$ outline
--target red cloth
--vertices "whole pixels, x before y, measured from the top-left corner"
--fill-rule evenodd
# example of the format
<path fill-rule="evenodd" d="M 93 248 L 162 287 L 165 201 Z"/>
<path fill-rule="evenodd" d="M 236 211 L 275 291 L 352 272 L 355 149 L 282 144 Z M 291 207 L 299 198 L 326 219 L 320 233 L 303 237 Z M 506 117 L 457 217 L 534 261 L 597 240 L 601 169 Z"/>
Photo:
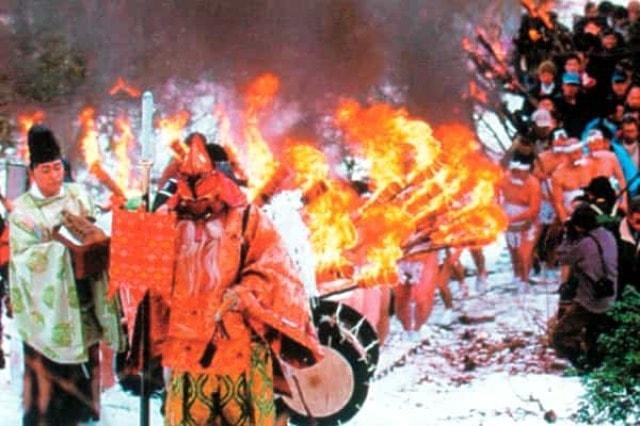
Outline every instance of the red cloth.
<path fill-rule="evenodd" d="M 242 239 L 242 217 L 245 210 L 244 206 L 230 209 L 220 220 L 207 222 L 201 241 L 193 239 L 198 222 L 182 221 L 177 225 L 180 231 L 174 291 L 171 297 L 169 329 L 163 352 L 163 362 L 167 367 L 195 372 L 240 373 L 249 365 L 250 341 L 253 332 L 270 342 L 273 350 L 280 354 L 282 336 L 286 336 L 313 358 L 319 359 L 321 352 L 310 317 L 307 297 L 279 236 L 272 225 L 261 211 L 253 207 L 249 211 L 248 224 L 244 236 L 249 249 L 237 283 Z M 240 299 L 238 310 L 225 312 L 222 318 L 224 329 L 228 337 L 216 332 L 215 313 L 221 309 L 225 293 L 230 290 Z M 199 362 L 212 336 L 217 349 L 211 365 L 204 369 Z M 217 265 L 209 265 L 204 259 L 215 259 Z M 214 241 L 219 238 L 218 248 L 213 248 Z"/>
<path fill-rule="evenodd" d="M 129 330 L 129 337 L 133 338 L 133 329 L 138 305 L 148 289 L 154 294 L 169 300 L 172 291 L 175 259 L 175 245 L 177 236 L 176 217 L 172 214 L 161 214 L 136 211 L 132 212 L 120 209 L 114 210 L 110 251 L 109 284 L 109 292 L 113 294 L 119 292 L 123 306 L 125 316 Z M 155 327 L 161 324 L 151 324 Z"/>

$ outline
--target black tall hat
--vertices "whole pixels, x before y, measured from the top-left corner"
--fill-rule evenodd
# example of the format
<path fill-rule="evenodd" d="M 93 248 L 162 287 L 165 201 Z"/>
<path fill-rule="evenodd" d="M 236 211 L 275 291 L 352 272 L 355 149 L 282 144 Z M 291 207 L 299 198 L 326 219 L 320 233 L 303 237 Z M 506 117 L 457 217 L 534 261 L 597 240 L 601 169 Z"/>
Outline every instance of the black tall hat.
<path fill-rule="evenodd" d="M 53 132 L 48 128 L 42 125 L 33 125 L 28 132 L 28 145 L 30 157 L 31 167 L 35 167 L 39 164 L 45 163 L 61 159 L 61 151 Z"/>

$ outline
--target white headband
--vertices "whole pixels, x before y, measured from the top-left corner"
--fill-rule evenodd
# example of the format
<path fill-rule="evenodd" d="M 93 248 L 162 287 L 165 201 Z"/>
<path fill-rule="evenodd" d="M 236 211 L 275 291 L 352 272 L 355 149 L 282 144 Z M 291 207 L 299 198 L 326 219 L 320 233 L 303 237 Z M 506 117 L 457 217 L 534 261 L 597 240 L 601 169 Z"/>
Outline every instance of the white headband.
<path fill-rule="evenodd" d="M 530 165 L 516 161 L 511 161 L 509 164 L 509 169 L 516 170 L 529 171 L 530 169 Z"/>
<path fill-rule="evenodd" d="M 569 137 L 564 129 L 557 129 L 553 134 L 552 140 L 555 142 L 556 140 L 561 139 L 566 139 Z"/>
<path fill-rule="evenodd" d="M 600 131 L 596 130 L 594 131 L 590 131 L 587 138 L 587 143 L 591 143 L 595 141 L 599 141 L 604 139 L 604 137 L 602 133 Z"/>
<path fill-rule="evenodd" d="M 554 152 L 565 153 L 569 153 L 574 152 L 583 148 L 584 144 L 581 142 L 577 142 L 569 145 L 554 147 L 554 151 L 557 147 L 557 150 Z"/>

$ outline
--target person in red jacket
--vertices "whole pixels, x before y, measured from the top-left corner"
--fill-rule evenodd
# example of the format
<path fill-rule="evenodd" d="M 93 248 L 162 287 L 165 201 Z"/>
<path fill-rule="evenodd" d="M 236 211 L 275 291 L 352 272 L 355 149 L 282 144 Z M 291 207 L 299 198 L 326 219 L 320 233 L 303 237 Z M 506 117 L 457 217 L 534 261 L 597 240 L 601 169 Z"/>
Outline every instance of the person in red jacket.
<path fill-rule="evenodd" d="M 280 359 L 298 365 L 311 365 L 323 356 L 310 316 L 307 296 L 278 233 L 262 211 L 247 201 L 237 185 L 213 164 L 207 150 L 205 137 L 197 133 L 192 139 L 189 152 L 177 169 L 176 192 L 167 201 L 165 209 L 177 215 L 176 265 L 173 286 L 167 301 L 170 311 L 162 352 L 162 365 L 170 371 L 165 408 L 165 425 L 207 424 L 275 425 L 274 378 Z"/>

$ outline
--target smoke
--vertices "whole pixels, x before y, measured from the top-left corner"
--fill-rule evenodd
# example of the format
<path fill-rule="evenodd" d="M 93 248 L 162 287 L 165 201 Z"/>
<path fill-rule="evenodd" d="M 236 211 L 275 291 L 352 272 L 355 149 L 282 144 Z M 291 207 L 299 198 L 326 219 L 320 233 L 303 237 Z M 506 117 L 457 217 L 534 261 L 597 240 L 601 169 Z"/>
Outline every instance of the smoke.
<path fill-rule="evenodd" d="M 468 78 L 459 44 L 464 34 L 488 18 L 478 11 L 494 11 L 494 18 L 505 19 L 516 15 L 518 10 L 498 0 L 348 0 L 82 0 L 15 0 L 3 10 L 10 19 L 11 31 L 0 32 L 0 45 L 17 47 L 33 38 L 50 32 L 60 34 L 70 47 L 83 53 L 87 60 L 86 78 L 73 96 L 95 100 L 106 95 L 106 89 L 120 74 L 139 87 L 152 89 L 175 77 L 196 81 L 204 77 L 241 90 L 257 74 L 270 71 L 281 76 L 284 99 L 297 102 L 309 111 L 320 111 L 333 104 L 339 96 L 362 98 L 385 96 L 384 86 L 393 87 L 412 112 L 420 114 L 435 122 L 467 119 L 461 96 Z"/>

